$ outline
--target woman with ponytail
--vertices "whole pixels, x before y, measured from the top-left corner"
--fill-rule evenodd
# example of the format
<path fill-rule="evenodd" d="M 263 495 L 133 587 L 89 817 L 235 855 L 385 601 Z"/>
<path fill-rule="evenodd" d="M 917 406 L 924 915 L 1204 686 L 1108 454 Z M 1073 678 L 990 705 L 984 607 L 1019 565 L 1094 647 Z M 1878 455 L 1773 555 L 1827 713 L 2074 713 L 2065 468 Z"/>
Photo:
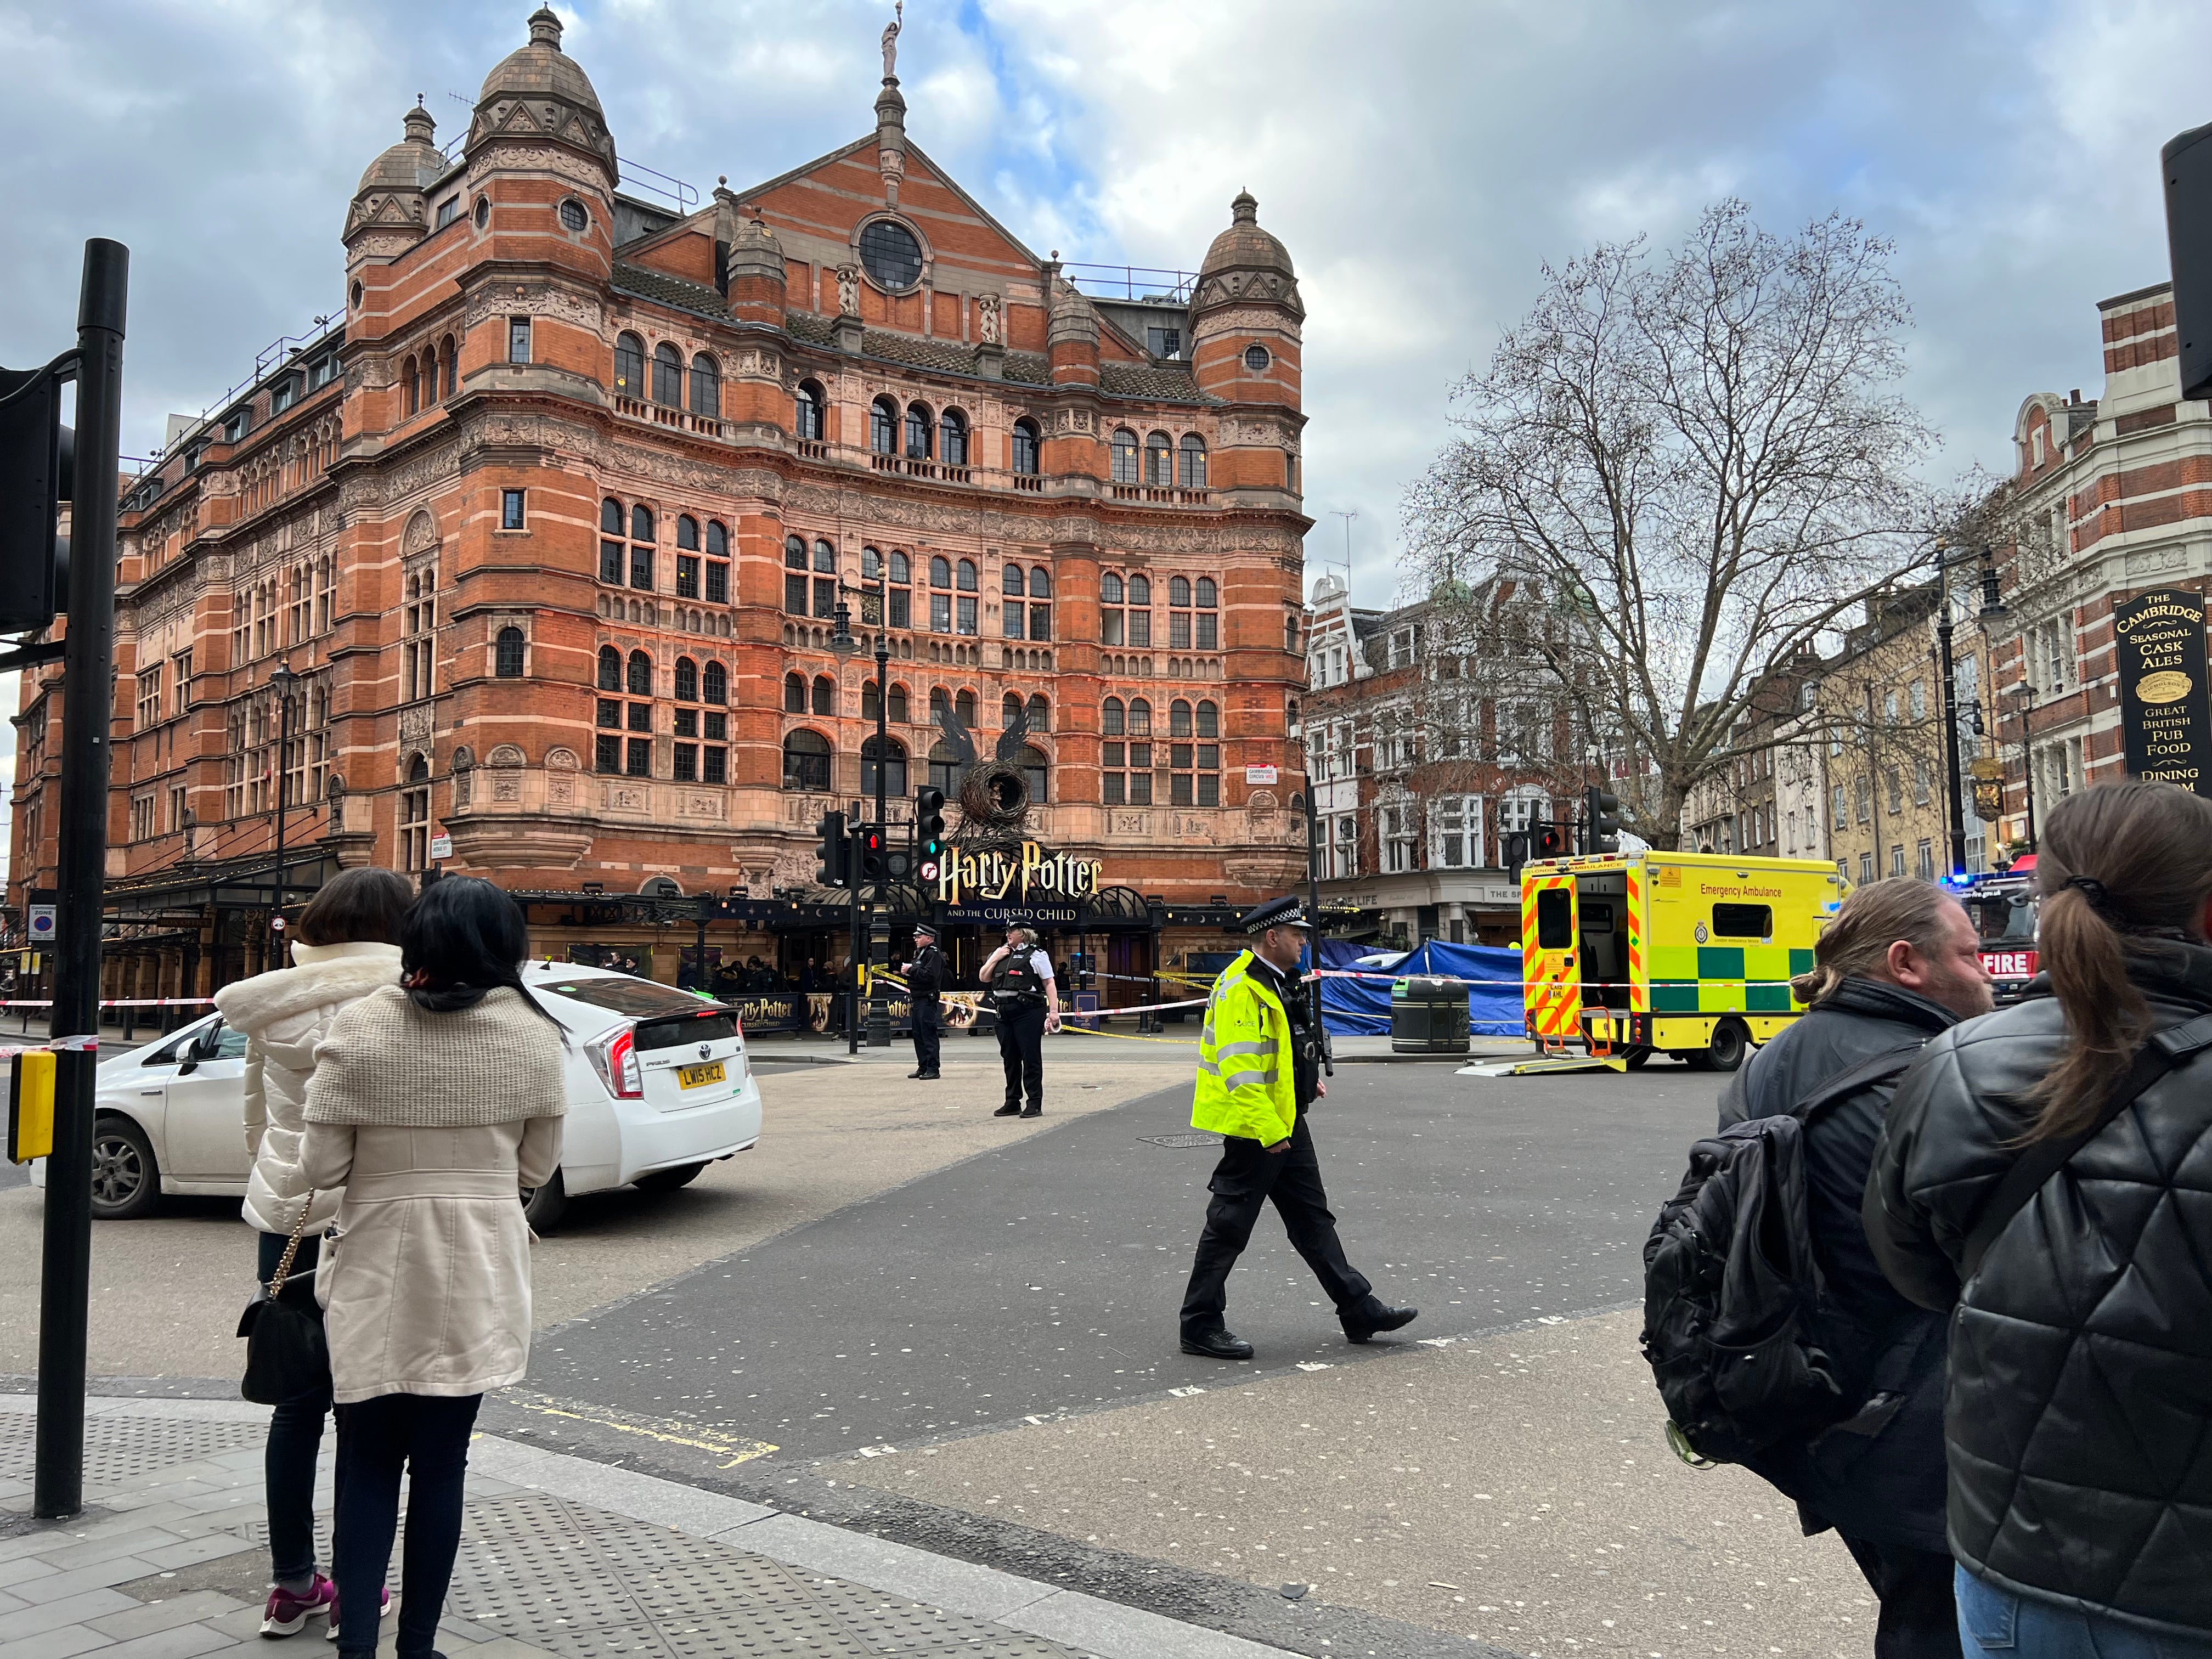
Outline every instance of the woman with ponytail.
<path fill-rule="evenodd" d="M 2212 801 L 2164 783 L 2126 781 L 2066 799 L 2046 818 L 2039 857 L 2041 968 L 2026 1000 L 1932 1040 L 1893 1100 L 1863 1207 L 1869 1237 L 1887 1277 L 1914 1302 L 1952 1313 L 1946 1416 L 1949 1537 L 1964 1652 L 2017 1659 L 2212 1659 L 2212 1051 L 2181 1060 L 2096 1126 L 2151 1038 L 2212 1011 Z M 1978 1239 L 2014 1164 L 2080 1140 L 1993 1236 Z"/>
<path fill-rule="evenodd" d="M 376 1650 L 378 1601 L 394 1538 L 402 1467 L 410 1480 L 397 1650 L 401 1659 L 430 1656 L 459 1541 L 468 1442 L 483 1394 L 524 1376 L 532 1322 L 529 1236 L 518 1194 L 548 1181 L 560 1163 L 565 1107 L 563 1040 L 557 1024 L 530 998 L 519 976 L 529 939 L 520 908 L 488 881 L 448 878 L 428 888 L 406 915 L 401 936 L 400 982 L 364 996 L 338 1016 L 320 1048 L 307 1094 L 301 1170 L 313 1189 L 343 1188 L 318 1288 L 324 1304 L 338 1431 L 336 1573 L 340 1656 L 366 1659 Z"/>

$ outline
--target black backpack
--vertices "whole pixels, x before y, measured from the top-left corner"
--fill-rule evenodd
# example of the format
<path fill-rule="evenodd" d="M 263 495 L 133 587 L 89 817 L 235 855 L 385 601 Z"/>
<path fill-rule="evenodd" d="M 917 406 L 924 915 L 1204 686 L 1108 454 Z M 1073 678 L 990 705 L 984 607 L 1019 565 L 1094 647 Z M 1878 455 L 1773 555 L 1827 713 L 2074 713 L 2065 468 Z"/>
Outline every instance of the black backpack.
<path fill-rule="evenodd" d="M 1917 1044 L 1881 1053 L 1835 1076 L 1787 1114 L 1740 1121 L 1693 1145 L 1682 1187 L 1661 1212 L 1645 1243 L 1645 1320 L 1640 1344 L 1669 1414 L 1667 1436 L 1676 1452 L 1692 1462 L 1738 1462 L 1784 1439 L 1807 1437 L 1852 1410 L 1816 1337 L 1824 1287 L 1809 1239 L 1803 1148 L 1804 1127 L 1816 1115 L 1862 1088 L 1902 1074 L 1919 1051 Z"/>

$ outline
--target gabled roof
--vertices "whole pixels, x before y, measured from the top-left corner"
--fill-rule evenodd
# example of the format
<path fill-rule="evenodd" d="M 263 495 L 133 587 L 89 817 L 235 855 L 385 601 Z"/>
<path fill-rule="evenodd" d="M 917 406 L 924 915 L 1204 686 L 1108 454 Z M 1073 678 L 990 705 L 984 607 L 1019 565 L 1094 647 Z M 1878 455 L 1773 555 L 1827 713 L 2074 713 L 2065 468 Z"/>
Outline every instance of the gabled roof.
<path fill-rule="evenodd" d="M 990 228 L 1001 236 L 1042 274 L 1042 262 L 1023 240 L 989 213 L 919 145 L 908 138 L 904 145 L 909 156 L 925 165 L 937 183 L 954 196 Z M 750 201 L 823 167 L 863 151 L 872 152 L 878 138 L 873 131 L 736 194 L 740 201 Z"/>

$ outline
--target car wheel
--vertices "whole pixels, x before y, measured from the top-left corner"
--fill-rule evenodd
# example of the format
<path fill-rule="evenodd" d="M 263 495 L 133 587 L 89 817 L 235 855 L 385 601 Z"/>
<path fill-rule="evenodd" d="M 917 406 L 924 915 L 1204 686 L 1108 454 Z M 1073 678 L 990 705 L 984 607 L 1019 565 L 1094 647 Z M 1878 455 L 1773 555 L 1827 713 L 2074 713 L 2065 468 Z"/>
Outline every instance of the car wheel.
<path fill-rule="evenodd" d="M 91 1212 L 97 1219 L 127 1219 L 145 1216 L 155 1207 L 161 1196 L 158 1166 L 148 1137 L 138 1125 L 125 1116 L 111 1115 L 97 1118 L 93 1142 Z"/>
<path fill-rule="evenodd" d="M 1722 1073 L 1733 1073 L 1742 1064 L 1749 1046 L 1747 1034 L 1741 1024 L 1734 1020 L 1723 1020 L 1716 1025 L 1707 1053 L 1707 1068 Z"/>
<path fill-rule="evenodd" d="M 641 1190 L 650 1193 L 672 1192 L 688 1185 L 708 1167 L 703 1161 L 653 1171 L 637 1178 L 632 1184 Z"/>
<path fill-rule="evenodd" d="M 520 1189 L 526 1220 L 533 1231 L 542 1234 L 550 1231 L 559 1224 L 568 1205 L 562 1174 L 557 1169 L 545 1184 L 538 1188 Z"/>

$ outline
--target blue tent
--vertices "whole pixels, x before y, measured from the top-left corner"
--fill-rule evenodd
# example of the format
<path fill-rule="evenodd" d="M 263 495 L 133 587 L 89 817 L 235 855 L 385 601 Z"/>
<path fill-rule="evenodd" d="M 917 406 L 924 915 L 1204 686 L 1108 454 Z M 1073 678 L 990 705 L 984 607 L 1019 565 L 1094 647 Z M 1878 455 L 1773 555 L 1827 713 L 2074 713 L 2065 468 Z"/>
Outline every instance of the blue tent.
<path fill-rule="evenodd" d="M 1472 984 L 1468 988 L 1471 1033 L 1475 1036 L 1517 1037 L 1525 1034 L 1521 952 L 1510 950 L 1426 941 L 1397 964 L 1370 979 L 1324 979 L 1322 996 L 1324 1022 L 1331 1035 L 1389 1035 L 1391 981 L 1398 976 L 1433 975 L 1493 982 Z M 1358 957 L 1374 953 L 1373 946 L 1325 939 L 1320 942 L 1321 965 L 1325 969 L 1356 969 Z"/>

